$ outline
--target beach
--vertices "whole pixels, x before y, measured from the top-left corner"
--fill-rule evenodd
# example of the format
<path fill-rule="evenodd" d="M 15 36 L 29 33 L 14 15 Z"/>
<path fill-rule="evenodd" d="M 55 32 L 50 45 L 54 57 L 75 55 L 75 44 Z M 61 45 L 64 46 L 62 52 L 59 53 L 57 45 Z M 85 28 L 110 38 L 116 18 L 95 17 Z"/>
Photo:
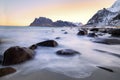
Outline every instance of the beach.
<path fill-rule="evenodd" d="M 0 80 L 36 80 L 34 79 L 41 80 L 118 80 L 120 79 L 119 74 L 120 76 L 120 63 L 119 65 L 120 59 L 119 54 L 120 45 L 110 45 L 91 42 L 95 38 L 84 36 L 79 36 L 77 35 L 78 31 L 78 28 L 73 28 L 65 27 L 59 28 L 61 27 L 56 28 L 52 28 L 44 27 L 41 28 L 37 27 L 27 27 L 21 28 L 13 27 L 9 28 L 1 27 L 0 30 L 0 36 L 2 43 L 1 41 L 0 48 L 1 48 L 0 55 L 4 55 L 5 50 L 12 46 L 17 46 L 28 47 L 39 42 L 41 42 L 47 40 L 54 40 L 58 42 L 58 46 L 56 47 L 44 47 L 40 46 L 36 49 L 35 50 L 36 53 L 34 58 L 30 60 L 20 64 L 9 66 L 15 68 L 17 71 L 15 73 L 5 76 L 1 77 Z M 64 49 L 71 49 L 79 52 L 81 54 L 79 54 L 72 56 L 61 56 L 56 54 L 57 51 Z M 108 34 L 104 36 L 99 36 L 103 38 L 110 36 Z M 0 64 L 0 68 L 6 67 L 1 65 Z M 57 38 L 55 37 L 59 37 L 59 39 Z M 64 33 L 67 32 L 67 34 Z"/>

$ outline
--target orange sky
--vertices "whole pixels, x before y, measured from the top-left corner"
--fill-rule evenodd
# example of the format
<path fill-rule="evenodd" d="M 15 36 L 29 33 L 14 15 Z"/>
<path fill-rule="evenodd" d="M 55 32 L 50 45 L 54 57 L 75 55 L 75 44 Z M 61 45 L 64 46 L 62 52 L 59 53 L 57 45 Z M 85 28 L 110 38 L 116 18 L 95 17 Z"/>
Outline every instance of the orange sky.
<path fill-rule="evenodd" d="M 10 0 L 14 2 L 0 2 L 0 25 L 6 25 L 23 26 L 28 26 L 34 19 L 42 16 L 43 17 L 47 17 L 53 20 L 53 21 L 60 20 L 64 20 L 74 22 L 81 22 L 85 24 L 97 11 L 105 7 L 106 8 L 110 7 L 115 1 L 116 0 L 68 0 L 61 0 L 61 2 L 56 0 L 46 0 L 43 2 L 40 0 L 16 0 L 16 3 L 14 0 Z M 21 2 L 21 1 L 25 1 L 26 2 Z M 44 2 L 47 1 L 49 2 Z"/>

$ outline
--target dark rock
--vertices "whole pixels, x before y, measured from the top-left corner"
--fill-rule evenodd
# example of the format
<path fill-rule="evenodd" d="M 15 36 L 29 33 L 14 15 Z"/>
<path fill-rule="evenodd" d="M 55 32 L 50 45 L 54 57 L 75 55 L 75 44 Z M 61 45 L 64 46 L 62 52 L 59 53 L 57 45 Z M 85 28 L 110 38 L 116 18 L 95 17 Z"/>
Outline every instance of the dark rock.
<path fill-rule="evenodd" d="M 1 64 L 3 60 L 3 56 L 1 54 L 0 56 L 0 64 Z"/>
<path fill-rule="evenodd" d="M 109 30 L 109 33 L 112 35 L 110 36 L 116 37 L 120 37 L 120 29 L 113 29 Z"/>
<path fill-rule="evenodd" d="M 12 47 L 11 47 L 4 52 L 4 56 L 2 65 L 9 66 L 7 65 L 12 65 L 21 63 L 30 59 L 34 57 L 35 54 L 34 51 L 28 48 L 16 46 Z"/>
<path fill-rule="evenodd" d="M 111 69 L 99 66 L 96 66 L 99 68 L 105 70 L 109 72 L 115 72 Z"/>
<path fill-rule="evenodd" d="M 60 39 L 60 37 L 56 37 L 55 39 Z"/>
<path fill-rule="evenodd" d="M 37 45 L 35 44 L 31 46 L 28 48 L 34 50 L 37 49 Z"/>
<path fill-rule="evenodd" d="M 51 47 L 55 47 L 59 45 L 58 44 L 56 41 L 52 40 L 46 40 L 48 41 L 44 41 L 36 44 L 39 46 Z"/>
<path fill-rule="evenodd" d="M 88 34 L 83 30 L 78 30 L 80 31 L 76 34 L 82 36 Z"/>
<path fill-rule="evenodd" d="M 66 30 L 62 30 L 60 31 L 64 31 Z"/>
<path fill-rule="evenodd" d="M 77 54 L 81 54 L 80 53 L 74 50 L 70 49 L 62 49 L 64 50 L 59 50 L 55 53 L 59 55 L 72 56 Z"/>
<path fill-rule="evenodd" d="M 97 28 L 93 28 L 91 29 L 90 30 L 90 31 L 97 32 L 100 30 Z"/>
<path fill-rule="evenodd" d="M 107 44 L 111 45 L 120 44 L 120 39 L 107 38 L 96 38 L 92 41 L 98 43 Z"/>
<path fill-rule="evenodd" d="M 0 68 L 0 77 L 6 76 L 6 75 L 16 72 L 16 69 L 15 69 L 11 67 L 7 67 L 5 68 Z"/>
<path fill-rule="evenodd" d="M 86 36 L 91 37 L 96 37 L 98 36 L 94 33 L 88 33 L 88 35 Z"/>
<path fill-rule="evenodd" d="M 68 34 L 68 32 L 64 32 L 64 34 Z"/>

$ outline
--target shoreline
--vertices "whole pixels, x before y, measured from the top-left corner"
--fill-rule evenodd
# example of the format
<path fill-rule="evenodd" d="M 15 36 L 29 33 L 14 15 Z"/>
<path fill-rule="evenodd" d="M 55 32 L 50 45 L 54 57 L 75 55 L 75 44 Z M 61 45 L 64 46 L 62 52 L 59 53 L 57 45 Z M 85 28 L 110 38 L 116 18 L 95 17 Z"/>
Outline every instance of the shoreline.
<path fill-rule="evenodd" d="M 93 72 L 91 76 L 84 78 L 75 78 L 69 77 L 63 74 L 58 73 L 49 71 L 49 70 L 44 69 L 42 70 L 30 73 L 29 73 L 25 75 L 20 76 L 19 74 L 15 75 L 16 76 L 13 75 L 9 77 L 9 75 L 4 77 L 0 78 L 2 80 L 119 80 L 120 78 L 119 74 L 120 76 L 120 68 L 116 67 L 108 67 L 114 71 L 115 72 L 109 72 L 105 70 L 101 69 L 98 68 L 98 69 Z"/>

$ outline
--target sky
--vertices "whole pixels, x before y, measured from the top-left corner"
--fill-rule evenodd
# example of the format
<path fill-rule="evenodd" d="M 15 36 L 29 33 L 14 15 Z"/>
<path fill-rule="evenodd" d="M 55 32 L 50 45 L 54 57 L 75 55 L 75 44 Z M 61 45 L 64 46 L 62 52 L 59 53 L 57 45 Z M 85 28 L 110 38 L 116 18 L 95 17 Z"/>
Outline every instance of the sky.
<path fill-rule="evenodd" d="M 44 17 L 46 17 L 52 19 L 53 21 L 60 20 L 74 22 L 82 22 L 83 24 L 87 23 L 88 20 L 99 10 L 104 8 L 108 8 L 112 6 L 112 4 L 117 0 L 0 0 L 0 25 L 13 26 L 27 26 L 32 22 L 33 22 L 35 18 Z"/>

